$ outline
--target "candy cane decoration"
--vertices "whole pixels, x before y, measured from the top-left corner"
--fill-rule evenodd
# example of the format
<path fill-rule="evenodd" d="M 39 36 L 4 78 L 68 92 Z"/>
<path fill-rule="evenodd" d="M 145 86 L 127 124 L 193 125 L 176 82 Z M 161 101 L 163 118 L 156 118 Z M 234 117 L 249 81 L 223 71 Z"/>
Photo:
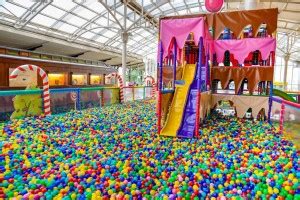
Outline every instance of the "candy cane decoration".
<path fill-rule="evenodd" d="M 122 78 L 119 74 L 115 73 L 110 73 L 112 74 L 107 75 L 108 79 L 112 79 L 110 78 L 115 77 L 119 80 L 118 81 L 120 88 L 120 100 L 122 104 L 124 101 L 124 96 L 123 89 L 124 87 Z"/>
<path fill-rule="evenodd" d="M 51 115 L 50 106 L 50 97 L 49 88 L 48 77 L 45 71 L 39 67 L 35 65 L 24 64 L 26 65 L 22 65 L 13 70 L 13 71 L 9 77 L 9 79 L 11 79 L 12 80 L 17 78 L 20 72 L 31 71 L 36 73 L 39 74 L 42 79 L 43 83 L 43 96 L 44 110 L 45 116 L 47 116 Z"/>
<path fill-rule="evenodd" d="M 147 81 L 150 81 L 152 86 L 151 97 L 154 98 L 155 98 L 156 89 L 156 85 L 155 80 L 152 76 L 149 76 L 145 77 L 145 82 L 147 86 Z"/>

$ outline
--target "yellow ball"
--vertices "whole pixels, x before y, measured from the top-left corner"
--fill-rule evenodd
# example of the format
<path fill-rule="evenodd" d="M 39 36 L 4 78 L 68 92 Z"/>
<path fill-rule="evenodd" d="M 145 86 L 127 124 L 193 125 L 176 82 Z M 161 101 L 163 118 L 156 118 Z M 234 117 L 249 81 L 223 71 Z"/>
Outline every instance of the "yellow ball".
<path fill-rule="evenodd" d="M 298 179 L 295 178 L 292 180 L 293 184 L 294 184 L 298 183 Z"/>
<path fill-rule="evenodd" d="M 151 190 L 150 193 L 151 195 L 155 195 L 156 191 L 155 193 L 155 190 Z"/>
<path fill-rule="evenodd" d="M 113 190 L 109 189 L 111 190 L 108 190 L 108 194 L 111 195 L 113 194 Z"/>
<path fill-rule="evenodd" d="M 270 186 L 268 189 L 268 193 L 271 194 L 273 194 L 273 190 Z"/>
<path fill-rule="evenodd" d="M 291 187 L 290 186 L 286 186 L 284 187 L 286 191 L 290 191 Z"/>

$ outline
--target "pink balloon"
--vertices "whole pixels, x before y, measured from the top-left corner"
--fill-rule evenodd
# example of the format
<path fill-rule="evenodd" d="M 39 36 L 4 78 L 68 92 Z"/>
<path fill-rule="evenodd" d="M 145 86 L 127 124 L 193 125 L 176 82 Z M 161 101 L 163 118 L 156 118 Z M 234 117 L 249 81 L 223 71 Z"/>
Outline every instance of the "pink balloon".
<path fill-rule="evenodd" d="M 225 0 L 205 0 L 205 6 L 207 10 L 207 11 L 212 12 L 216 12 L 220 11 L 221 7 L 222 8 L 224 1 Z"/>

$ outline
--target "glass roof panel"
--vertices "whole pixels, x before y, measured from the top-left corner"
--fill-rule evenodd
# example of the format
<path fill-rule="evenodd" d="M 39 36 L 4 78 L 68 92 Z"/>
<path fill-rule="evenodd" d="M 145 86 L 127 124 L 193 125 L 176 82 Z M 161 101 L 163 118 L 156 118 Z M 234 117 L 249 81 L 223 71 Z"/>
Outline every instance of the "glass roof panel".
<path fill-rule="evenodd" d="M 79 26 L 79 27 L 86 23 L 87 21 L 72 14 L 69 14 L 63 19 L 69 23 L 73 24 L 75 26 Z"/>
<path fill-rule="evenodd" d="M 42 13 L 43 13 L 57 19 L 61 18 L 66 12 L 62 10 L 51 5 L 47 6 L 43 11 L 42 9 Z"/>
<path fill-rule="evenodd" d="M 91 11 L 87 9 L 82 7 L 79 7 L 77 8 L 72 12 L 75 13 L 80 16 L 82 16 L 82 18 L 89 19 L 91 19 L 97 15 L 96 13 Z"/>
<path fill-rule="evenodd" d="M 185 4 L 183 0 L 174 0 L 170 2 L 176 7 L 184 6 Z M 188 3 L 188 2 L 187 1 L 187 3 Z"/>
<path fill-rule="evenodd" d="M 187 4 L 193 4 L 197 3 L 198 5 L 199 1 L 197 0 L 185 0 Z M 200 2 L 202 2 L 201 0 Z"/>
<path fill-rule="evenodd" d="M 7 24 L 12 24 L 14 18 L 20 22 L 30 20 L 23 28 L 27 28 L 34 32 L 35 30 L 44 31 L 52 35 L 67 38 L 74 32 L 79 33 L 86 32 L 76 39 L 84 42 L 88 45 L 95 43 L 95 45 L 104 44 L 113 47 L 120 48 L 122 40 L 118 33 L 120 28 L 119 24 L 115 20 L 111 14 L 108 19 L 107 8 L 110 8 L 112 13 L 114 13 L 120 24 L 123 24 L 123 20 L 124 6 L 122 2 L 118 0 L 53 0 L 46 8 L 41 9 L 40 13 L 32 19 L 22 14 L 33 9 L 38 4 L 36 0 L 9 0 L 11 1 L 0 0 L 0 5 L 5 6 L 0 8 L 0 12 L 5 13 L 0 20 Z M 160 15 L 168 16 L 173 15 L 183 15 L 193 13 L 205 12 L 204 0 L 135 0 L 134 3 L 144 6 L 144 10 L 149 12 L 157 20 Z M 150 51 L 156 51 L 157 37 L 157 28 L 146 23 L 147 29 L 143 28 L 137 29 L 130 31 L 131 35 L 128 42 L 128 49 L 130 53 L 140 53 L 144 54 Z M 296 11 L 284 16 L 284 18 L 279 15 L 278 31 L 292 32 L 295 29 L 297 33 L 297 27 L 299 23 L 295 22 Z M 128 10 L 127 27 L 133 24 L 134 20 L 139 18 L 139 14 L 135 13 L 130 7 Z M 225 2 L 229 9 L 235 9 L 239 7 L 241 3 L 235 0 L 229 0 Z M 295 4 L 293 0 L 288 0 L 284 4 L 290 10 L 297 9 L 299 5 Z M 284 48 L 287 44 L 283 36 L 278 34 L 278 46 Z M 291 51 L 298 51 L 300 43 L 298 38 Z M 283 4 L 279 1 L 272 0 L 270 7 Z M 100 1 L 108 4 L 106 9 L 100 2 Z M 89 21 L 98 15 L 99 17 L 96 21 Z M 115 29 L 107 29 L 106 26 L 117 28 Z M 270 4 L 264 1 L 264 5 Z M 102 26 L 101 29 L 96 27 Z M 286 11 L 283 13 L 291 13 Z M 288 19 L 294 22 L 287 21 Z"/>
<path fill-rule="evenodd" d="M 106 11 L 105 7 L 100 3 L 97 1 L 92 1 L 94 2 L 90 2 L 88 5 L 89 8 L 98 14 L 102 13 L 102 12 Z"/>
<path fill-rule="evenodd" d="M 95 21 L 97 22 L 97 23 L 102 26 L 107 26 L 108 25 L 108 21 L 107 18 L 103 17 L 101 17 Z"/>
<path fill-rule="evenodd" d="M 194 8 L 190 8 L 191 12 L 193 13 L 197 13 L 201 11 L 201 7 L 192 7 Z"/>
<path fill-rule="evenodd" d="M 91 32 L 86 32 L 80 36 L 88 39 L 90 39 L 95 36 L 95 34 Z"/>
<path fill-rule="evenodd" d="M 32 22 L 49 27 L 53 25 L 53 24 L 57 21 L 53 19 L 45 16 L 41 14 L 38 14 L 37 16 L 32 19 Z"/>
<path fill-rule="evenodd" d="M 72 0 L 53 0 L 52 4 L 58 6 L 56 7 L 62 8 L 66 10 L 69 10 L 76 6 L 78 4 L 73 3 Z"/>
<path fill-rule="evenodd" d="M 13 0 L 14 3 L 21 5 L 25 7 L 30 8 L 35 2 L 36 1 L 28 0 Z"/>
<path fill-rule="evenodd" d="M 189 14 L 188 13 L 188 11 L 184 9 L 180 10 L 177 12 L 181 15 Z"/>
<path fill-rule="evenodd" d="M 171 5 L 168 3 L 165 4 L 159 7 L 162 11 L 168 10 L 171 9 Z"/>
<path fill-rule="evenodd" d="M 161 13 L 162 12 L 158 9 L 156 9 L 152 11 L 151 14 L 153 15 L 157 15 Z"/>
<path fill-rule="evenodd" d="M 119 42 L 114 42 L 111 46 L 118 48 L 121 48 L 121 43 Z"/>
<path fill-rule="evenodd" d="M 116 33 L 107 29 L 101 34 L 107 37 L 111 37 L 115 35 Z"/>
<path fill-rule="evenodd" d="M 21 17 L 26 11 L 26 9 L 19 6 L 17 6 L 13 4 L 8 2 L 5 2 L 1 5 L 3 6 L 8 10 L 14 15 L 18 17 Z"/>
<path fill-rule="evenodd" d="M 97 38 L 95 39 L 97 42 L 104 43 L 108 41 L 110 39 L 108 38 L 103 36 L 97 35 Z"/>
<path fill-rule="evenodd" d="M 144 5 L 145 6 L 143 7 L 148 6 L 152 4 L 151 0 L 136 0 L 140 5 Z"/>
<path fill-rule="evenodd" d="M 75 27 L 71 25 L 64 23 L 62 23 L 58 29 L 65 32 L 69 33 L 73 33 L 76 29 L 77 31 L 77 27 Z"/>

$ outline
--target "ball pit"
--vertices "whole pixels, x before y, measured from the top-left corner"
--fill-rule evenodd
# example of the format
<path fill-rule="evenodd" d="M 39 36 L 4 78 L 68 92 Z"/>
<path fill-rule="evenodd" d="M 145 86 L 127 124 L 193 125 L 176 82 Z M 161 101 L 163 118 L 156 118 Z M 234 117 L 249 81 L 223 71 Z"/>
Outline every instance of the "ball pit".
<path fill-rule="evenodd" d="M 38 117 L 12 121 L 4 124 L 0 124 L 1 135 L 0 140 L 0 198 L 33 199 L 92 199 L 129 199 L 136 198 L 153 199 L 201 199 L 205 197 L 209 199 L 251 199 L 260 197 L 262 199 L 300 199 L 300 180 L 299 154 L 293 144 L 282 137 L 269 124 L 262 122 L 256 122 L 234 119 L 220 119 L 213 116 L 205 122 L 200 133 L 201 139 L 186 139 L 158 137 L 156 133 L 155 104 L 149 101 L 108 106 L 100 109 L 89 109 L 82 111 L 75 111 L 61 115 L 51 116 L 46 118 Z"/>

